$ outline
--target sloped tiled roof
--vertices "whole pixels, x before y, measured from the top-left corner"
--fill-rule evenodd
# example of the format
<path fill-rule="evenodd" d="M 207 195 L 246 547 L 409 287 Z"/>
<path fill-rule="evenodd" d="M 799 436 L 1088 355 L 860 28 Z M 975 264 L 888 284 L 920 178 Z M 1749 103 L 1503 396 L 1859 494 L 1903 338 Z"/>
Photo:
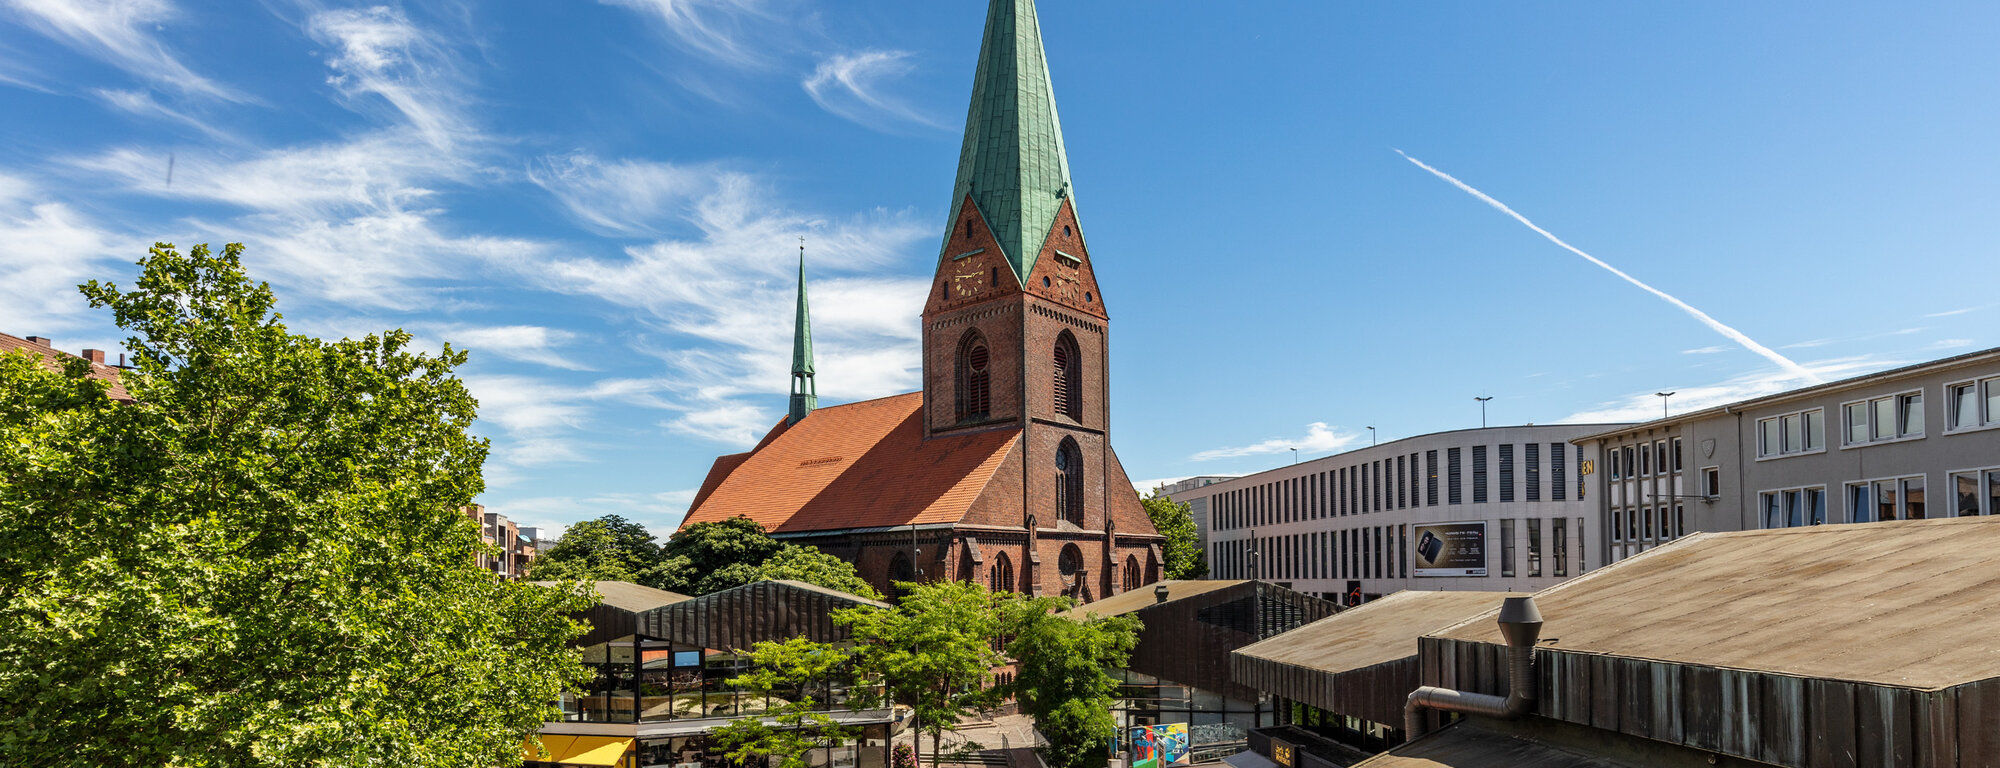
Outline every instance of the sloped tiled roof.
<path fill-rule="evenodd" d="M 58 370 L 62 367 L 64 359 L 77 356 L 4 333 L 0 333 L 0 354 L 6 354 L 18 350 L 25 350 L 42 357 L 49 368 Z M 119 381 L 119 371 L 118 367 L 92 362 L 90 377 L 110 382 L 111 386 L 106 394 L 114 400 L 130 401 L 132 398 Z"/>
<path fill-rule="evenodd" d="M 682 525 L 746 516 L 774 533 L 787 533 L 959 522 L 980 494 L 1020 435 L 1019 429 L 1003 429 L 923 440 L 922 393 L 910 393 L 881 399 L 821 408 L 795 425 L 774 427 L 774 434 L 729 469 L 723 465 L 737 456 L 719 458 L 710 480 L 719 472 L 726 474 L 692 508 Z"/>

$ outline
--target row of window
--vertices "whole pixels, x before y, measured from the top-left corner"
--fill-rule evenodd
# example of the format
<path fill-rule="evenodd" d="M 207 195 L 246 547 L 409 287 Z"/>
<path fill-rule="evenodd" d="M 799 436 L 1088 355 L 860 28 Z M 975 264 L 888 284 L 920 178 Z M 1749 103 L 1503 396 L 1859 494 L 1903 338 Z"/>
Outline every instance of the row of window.
<path fill-rule="evenodd" d="M 1778 528 L 1825 524 L 1829 522 L 1864 522 L 1924 519 L 1928 517 L 1968 517 L 2000 514 L 2000 467 L 1948 473 L 1947 481 L 1952 503 L 1942 510 L 1928 506 L 1927 475 L 1913 475 L 1847 483 L 1844 487 L 1846 520 L 1830 517 L 1826 486 L 1812 486 L 1766 491 L 1759 494 L 1759 509 L 1763 528 Z"/>
<path fill-rule="evenodd" d="M 1654 441 L 1651 445 L 1625 446 L 1611 450 L 1608 457 L 1610 479 L 1616 479 L 1682 472 L 1682 439 L 1677 437 L 1670 441 L 1665 439 Z"/>
<path fill-rule="evenodd" d="M 1214 531 L 1383 511 L 1465 503 L 1464 449 L 1455 446 L 1443 449 L 1444 488 L 1440 495 L 1440 451 L 1434 449 L 1219 493 L 1211 499 L 1209 524 Z M 1497 445 L 1497 497 L 1503 503 L 1544 500 L 1544 469 L 1548 473 L 1547 496 L 1550 501 L 1569 501 L 1572 478 L 1581 477 L 1581 450 L 1572 465 L 1568 443 L 1547 443 L 1547 464 L 1543 460 L 1543 443 Z M 1471 502 L 1479 505 L 1489 501 L 1488 445 L 1471 446 Z M 1521 448 L 1520 474 L 1516 473 L 1516 447 Z M 1576 484 L 1576 499 L 1584 498 L 1580 479 Z"/>
<path fill-rule="evenodd" d="M 1924 393 L 1921 389 L 1848 402 L 1841 405 L 1844 446 L 1857 446 L 1922 437 L 1925 433 L 1925 412 Z M 1767 458 L 1823 451 L 1825 447 L 1824 410 L 1818 408 L 1758 419 L 1758 457 Z M 1947 406 L 1946 427 L 1947 432 L 2000 426 L 2000 376 L 1944 385 Z"/>
<path fill-rule="evenodd" d="M 1408 525 L 1393 525 L 1214 542 L 1210 556 L 1218 578 L 1250 578 L 1273 580 L 1409 578 L 1410 572 Z M 1544 525 L 1548 534 L 1550 576 L 1568 577 L 1571 564 L 1571 530 L 1567 518 L 1500 519 L 1500 576 L 1517 576 L 1517 523 L 1524 525 L 1526 546 L 1525 577 L 1544 576 Z M 1579 542 L 1583 534 L 1583 518 L 1577 518 L 1574 533 Z M 1586 568 L 1579 549 L 1574 563 L 1578 574 Z"/>
<path fill-rule="evenodd" d="M 1217 578 L 1278 580 L 1295 579 L 1358 579 L 1405 578 L 1409 576 L 1408 525 L 1393 525 L 1213 542 L 1211 556 Z"/>
<path fill-rule="evenodd" d="M 1684 536 L 1687 532 L 1685 525 L 1685 510 L 1682 504 L 1677 503 L 1672 506 L 1652 506 L 1630 507 L 1613 510 L 1610 532 L 1612 542 L 1665 542 Z"/>

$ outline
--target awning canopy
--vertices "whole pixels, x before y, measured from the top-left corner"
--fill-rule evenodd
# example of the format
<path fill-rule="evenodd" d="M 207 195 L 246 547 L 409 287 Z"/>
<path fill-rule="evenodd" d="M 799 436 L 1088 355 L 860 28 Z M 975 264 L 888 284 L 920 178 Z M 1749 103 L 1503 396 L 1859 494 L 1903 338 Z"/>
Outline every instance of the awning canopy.
<path fill-rule="evenodd" d="M 629 738 L 589 736 L 541 735 L 541 750 L 537 749 L 532 739 L 523 743 L 524 760 L 554 762 L 566 765 L 585 766 L 618 766 L 632 748 L 634 740 Z M 548 757 L 540 756 L 545 749 Z"/>

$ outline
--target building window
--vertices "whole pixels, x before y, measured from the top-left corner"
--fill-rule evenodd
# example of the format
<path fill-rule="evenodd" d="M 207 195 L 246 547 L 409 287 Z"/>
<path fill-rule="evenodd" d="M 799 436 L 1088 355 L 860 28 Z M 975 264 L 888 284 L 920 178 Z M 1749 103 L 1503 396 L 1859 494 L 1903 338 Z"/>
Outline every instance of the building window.
<path fill-rule="evenodd" d="M 1923 396 L 1921 390 L 1843 404 L 1844 424 L 1846 428 L 1846 444 L 1851 446 L 1923 436 L 1924 432 L 1923 415 Z"/>
<path fill-rule="evenodd" d="M 1425 455 L 1426 479 L 1426 502 L 1428 506 L 1437 506 L 1439 502 L 1438 486 L 1439 482 L 1438 453 L 1435 449 L 1427 451 Z"/>
<path fill-rule="evenodd" d="M 1826 520 L 1826 503 L 1824 487 L 1812 487 L 1764 492 L 1760 494 L 1760 508 L 1763 512 L 1763 528 L 1782 528 L 1824 524 Z"/>
<path fill-rule="evenodd" d="M 960 422 L 984 420 L 991 415 L 990 382 L 990 353 L 982 335 L 976 330 L 969 330 L 961 340 L 956 358 L 956 415 Z"/>
<path fill-rule="evenodd" d="M 1649 475 L 1652 473 L 1651 452 L 1644 446 L 1639 446 L 1637 449 L 1639 460 L 1639 475 Z"/>
<path fill-rule="evenodd" d="M 1540 577 L 1542 573 L 1542 562 L 1541 519 L 1529 518 L 1525 520 L 1528 540 L 1527 545 L 1527 577 Z"/>
<path fill-rule="evenodd" d="M 1138 589 L 1141 585 L 1139 564 L 1136 557 L 1128 555 L 1124 568 L 1122 591 L 1130 591 Z"/>
<path fill-rule="evenodd" d="M 1917 475 L 1847 484 L 1850 520 L 1854 522 L 1924 519 L 1926 515 L 1925 475 Z"/>
<path fill-rule="evenodd" d="M 1620 543 L 1623 539 L 1623 523 L 1626 512 L 1620 508 L 1612 511 L 1611 532 L 1611 541 Z"/>
<path fill-rule="evenodd" d="M 1815 452 L 1824 450 L 1824 409 L 1813 409 L 1805 411 L 1760 419 L 1758 423 L 1758 457 L 1765 458 Z"/>
<path fill-rule="evenodd" d="M 1500 576 L 1505 577 L 1512 577 L 1516 575 L 1515 570 L 1516 547 L 1515 534 L 1515 519 L 1501 519 L 1500 524 L 1501 550 Z"/>
<path fill-rule="evenodd" d="M 1541 474 L 1540 445 L 1536 443 L 1528 443 L 1523 445 L 1524 451 L 1525 475 L 1524 483 L 1525 487 L 1524 501 L 1536 502 L 1541 500 Z"/>
<path fill-rule="evenodd" d="M 1514 502 L 1515 496 L 1514 458 L 1512 444 L 1502 444 L 1498 446 L 1499 476 L 1499 502 L 1504 503 Z"/>
<path fill-rule="evenodd" d="M 1623 457 L 1625 476 L 1630 477 L 1639 475 L 1638 466 L 1635 462 L 1635 455 L 1634 448 L 1629 445 L 1619 450 Z"/>
<path fill-rule="evenodd" d="M 1461 449 L 1457 447 L 1447 447 L 1447 457 L 1446 494 L 1448 503 L 1454 505 L 1462 503 L 1461 479 L 1462 475 L 1461 464 Z"/>
<path fill-rule="evenodd" d="M 2000 467 L 1959 472 L 1951 475 L 1956 504 L 1955 511 L 1957 516 L 2000 515 Z"/>
<path fill-rule="evenodd" d="M 1552 518 L 1550 522 L 1553 565 L 1553 577 L 1566 577 L 1568 573 L 1568 551 L 1566 531 L 1566 520 L 1562 518 Z"/>
<path fill-rule="evenodd" d="M 1061 518 L 1079 526 L 1084 524 L 1083 512 L 1084 472 L 1082 456 L 1073 438 L 1065 438 L 1058 448 L 1055 456 L 1056 480 L 1056 506 Z"/>
<path fill-rule="evenodd" d="M 1549 447 L 1550 457 L 1550 480 L 1551 484 L 1550 501 L 1567 501 L 1566 444 L 1562 443 L 1551 443 Z M 1555 575 L 1564 575 L 1559 572 Z"/>
<path fill-rule="evenodd" d="M 1649 541 L 1654 540 L 1654 528 L 1655 520 L 1654 509 L 1651 507 L 1643 507 L 1641 513 L 1642 517 L 1639 536 L 1634 538 Z"/>
<path fill-rule="evenodd" d="M 1472 502 L 1476 504 L 1487 503 L 1488 499 L 1487 485 L 1488 481 L 1486 445 L 1474 445 L 1471 452 L 1473 490 L 1472 495 Z"/>
<path fill-rule="evenodd" d="M 1081 373 L 1080 369 L 1081 358 L 1077 345 L 1072 334 L 1065 329 L 1057 338 L 1053 351 L 1053 380 L 1052 384 L 1054 408 L 1055 412 L 1074 421 L 1081 422 L 1082 408 Z"/>
<path fill-rule="evenodd" d="M 1609 452 L 1609 477 L 1613 480 L 1617 480 L 1622 478 L 1622 467 L 1621 458 L 1622 452 L 1615 449 Z"/>
<path fill-rule="evenodd" d="M 1683 440 L 1679 437 L 1672 438 L 1672 472 L 1679 473 L 1683 471 Z M 1823 437 L 1823 422 L 1821 426 Z"/>
<path fill-rule="evenodd" d="M 1011 592 L 1015 589 L 1014 573 L 1010 558 L 1005 552 L 997 554 L 994 564 L 989 570 L 989 589 L 994 593 Z"/>
<path fill-rule="evenodd" d="M 1627 533 L 1626 540 L 1629 542 L 1635 542 L 1640 541 L 1640 524 L 1641 520 L 1640 513 L 1637 509 L 1628 508 L 1626 511 L 1627 521 Z"/>
<path fill-rule="evenodd" d="M 1980 380 L 1951 384 L 1945 387 L 1948 408 L 1948 430 L 1952 431 L 1989 426 L 2000 426 L 2000 376 Z"/>
<path fill-rule="evenodd" d="M 1083 556 L 1080 548 L 1075 543 L 1064 545 L 1059 554 L 1058 563 L 1059 574 L 1065 595 L 1075 596 L 1081 592 L 1086 582 Z"/>
<path fill-rule="evenodd" d="M 1699 493 L 1702 497 L 1713 500 L 1720 498 L 1720 488 L 1719 467 L 1706 467 L 1701 470 L 1702 476 Z"/>

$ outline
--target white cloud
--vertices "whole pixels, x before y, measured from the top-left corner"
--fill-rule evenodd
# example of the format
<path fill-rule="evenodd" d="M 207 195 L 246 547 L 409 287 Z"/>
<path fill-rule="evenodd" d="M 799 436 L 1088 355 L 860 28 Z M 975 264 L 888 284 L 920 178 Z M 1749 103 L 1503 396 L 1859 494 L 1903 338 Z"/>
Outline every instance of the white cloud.
<path fill-rule="evenodd" d="M 0 283 L 0 329 L 19 335 L 55 333 L 91 325 L 84 319 L 90 308 L 76 286 L 93 278 L 108 278 L 117 263 L 135 261 L 150 243 L 105 228 L 21 178 L 0 174 L 0 241 L 7 245 L 0 253 L 0 273 L 7 275 Z"/>
<path fill-rule="evenodd" d="M 110 106 L 144 118 L 162 117 L 192 127 L 216 140 L 233 143 L 237 140 L 231 135 L 185 112 L 160 103 L 150 91 L 139 90 L 98 89 L 92 92 Z"/>
<path fill-rule="evenodd" d="M 1961 338 L 1950 338 L 1948 339 L 1941 339 L 1933 342 L 1926 347 L 1927 349 L 1938 350 L 1960 348 L 1972 346 L 1975 342 L 1973 339 Z"/>
<path fill-rule="evenodd" d="M 734 445 L 753 443 L 777 418 L 769 404 L 782 403 L 788 377 L 796 295 L 797 236 L 809 235 L 807 266 L 821 396 L 832 400 L 872 398 L 916 388 L 920 363 L 918 318 L 929 283 L 920 277 L 883 275 L 931 231 L 907 214 L 873 213 L 838 222 L 787 211 L 771 202 L 753 178 L 733 172 L 710 171 L 707 179 L 679 179 L 685 169 L 659 168 L 637 162 L 604 162 L 580 155 L 563 164 L 564 173 L 537 180 L 560 199 L 585 201 L 626 183 L 657 189 L 657 179 L 674 176 L 674 189 L 698 189 L 703 193 L 678 205 L 678 221 L 666 221 L 670 206 L 647 205 L 648 227 L 688 231 L 689 235 L 626 248 L 624 259 L 549 259 L 528 270 L 556 290 L 593 296 L 643 312 L 649 322 L 678 338 L 706 343 L 653 351 L 668 365 L 673 384 L 663 396 L 679 413 L 665 423 L 672 430 Z M 629 210 L 614 215 L 578 214 L 603 226 L 637 221 Z"/>
<path fill-rule="evenodd" d="M 781 18 L 767 9 L 763 0 L 601 0 L 607 4 L 622 6 L 643 14 L 663 25 L 670 39 L 683 48 L 723 64 L 743 68 L 768 66 L 771 59 L 768 50 Z"/>
<path fill-rule="evenodd" d="M 164 0 L 6 0 L 25 25 L 86 55 L 105 61 L 140 79 L 168 86 L 184 94 L 238 102 L 247 101 L 249 97 L 194 73 L 148 32 L 177 16 L 177 8 Z"/>
<path fill-rule="evenodd" d="M 1246 446 L 1222 448 L 1199 452 L 1189 458 L 1195 462 L 1254 455 L 1284 453 L 1296 448 L 1302 453 L 1321 453 L 1339 451 L 1361 439 L 1358 433 L 1338 433 L 1322 421 L 1308 424 L 1305 435 L 1297 438 L 1275 438 Z"/>
<path fill-rule="evenodd" d="M 590 154 L 580 153 L 544 158 L 528 170 L 529 179 L 555 196 L 578 222 L 599 233 L 621 235 L 657 234 L 661 226 L 685 217 L 687 207 L 696 196 L 713 191 L 719 173 L 711 169 L 685 168 L 667 163 L 636 161 L 603 162 Z"/>
<path fill-rule="evenodd" d="M 338 49 L 326 61 L 333 73 L 327 80 L 358 110 L 370 109 L 370 97 L 382 99 L 424 141 L 436 148 L 448 148 L 475 133 L 462 114 L 465 98 L 462 80 L 452 56 L 424 30 L 411 23 L 399 10 L 379 6 L 367 9 L 337 9 L 314 14 L 306 23 L 306 32 L 317 41 Z"/>
<path fill-rule="evenodd" d="M 1715 354 L 1727 351 L 1730 347 L 1722 345 L 1714 345 L 1703 347 L 1684 350 L 1680 353 L 1691 355 L 1698 355 Z"/>
<path fill-rule="evenodd" d="M 1983 306 L 1974 306 L 1925 314 L 1924 317 L 1931 318 L 1954 316 L 1969 313 L 1977 310 L 1983 308 Z"/>
<path fill-rule="evenodd" d="M 1800 378 L 1785 371 L 1766 369 L 1736 376 L 1720 382 L 1697 385 L 1683 385 L 1637 393 L 1561 418 L 1558 423 L 1601 423 L 1642 422 L 1661 418 L 1662 404 L 1655 391 L 1672 391 L 1676 393 L 1667 401 L 1672 414 L 1681 414 L 1772 394 L 1825 381 L 1832 381 L 1895 367 L 1906 362 L 1898 359 L 1869 356 L 1858 356 L 1805 363 L 1815 378 L 1810 380 Z"/>
<path fill-rule="evenodd" d="M 884 92 L 884 82 L 907 74 L 913 69 L 908 60 L 911 54 L 905 51 L 867 50 L 859 53 L 834 55 L 821 60 L 812 74 L 802 81 L 802 86 L 819 106 L 836 115 L 868 127 L 884 130 L 910 123 L 934 129 L 945 129 L 942 123 L 920 112 L 905 102 Z"/>
<path fill-rule="evenodd" d="M 566 353 L 578 337 L 572 332 L 531 325 L 481 326 L 462 324 L 428 324 L 422 327 L 426 334 L 435 336 L 459 349 L 468 350 L 475 360 L 489 354 L 508 359 L 575 371 L 586 371 L 594 369 Z"/>

